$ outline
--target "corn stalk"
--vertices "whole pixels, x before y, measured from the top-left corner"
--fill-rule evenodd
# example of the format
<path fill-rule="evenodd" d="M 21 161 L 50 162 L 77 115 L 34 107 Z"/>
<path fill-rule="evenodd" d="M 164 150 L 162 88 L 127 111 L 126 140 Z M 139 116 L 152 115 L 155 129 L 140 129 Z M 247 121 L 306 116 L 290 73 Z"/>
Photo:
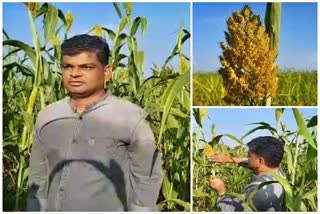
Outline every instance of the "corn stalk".
<path fill-rule="evenodd" d="M 280 28 L 281 18 L 281 13 L 282 3 L 272 2 L 274 3 L 267 3 L 266 11 L 265 16 L 265 25 L 266 31 L 269 35 L 270 39 L 270 49 L 276 49 L 277 56 L 278 56 L 279 50 Z M 271 104 L 271 97 L 269 96 L 266 100 L 266 106 L 270 106 Z"/>

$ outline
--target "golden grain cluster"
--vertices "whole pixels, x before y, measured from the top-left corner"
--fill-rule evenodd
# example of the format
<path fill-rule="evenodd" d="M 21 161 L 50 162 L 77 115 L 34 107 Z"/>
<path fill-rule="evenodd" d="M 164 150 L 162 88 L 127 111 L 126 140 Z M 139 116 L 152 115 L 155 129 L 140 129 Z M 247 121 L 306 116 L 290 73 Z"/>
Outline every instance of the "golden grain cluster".
<path fill-rule="evenodd" d="M 225 34 L 227 44 L 223 42 L 220 43 L 223 53 L 219 57 L 222 67 L 218 71 L 222 75 L 225 92 L 224 100 L 227 104 L 232 105 L 255 104 L 263 102 L 269 97 L 274 97 L 276 94 L 278 84 L 278 80 L 277 76 L 278 68 L 274 63 L 276 56 L 276 50 L 270 50 L 269 45 L 269 37 L 261 23 L 259 16 L 253 14 L 249 6 L 245 6 L 240 12 L 235 12 L 227 19 L 227 26 L 228 30 Z"/>

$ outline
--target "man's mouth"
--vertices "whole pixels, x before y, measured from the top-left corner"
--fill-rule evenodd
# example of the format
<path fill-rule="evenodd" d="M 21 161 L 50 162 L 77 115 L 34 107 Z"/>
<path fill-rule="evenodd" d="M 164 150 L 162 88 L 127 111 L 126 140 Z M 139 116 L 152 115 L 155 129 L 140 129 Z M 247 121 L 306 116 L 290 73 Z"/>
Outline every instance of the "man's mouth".
<path fill-rule="evenodd" d="M 84 82 L 80 81 L 69 81 L 69 83 L 68 81 L 69 85 L 74 86 L 79 86 L 84 84 Z"/>

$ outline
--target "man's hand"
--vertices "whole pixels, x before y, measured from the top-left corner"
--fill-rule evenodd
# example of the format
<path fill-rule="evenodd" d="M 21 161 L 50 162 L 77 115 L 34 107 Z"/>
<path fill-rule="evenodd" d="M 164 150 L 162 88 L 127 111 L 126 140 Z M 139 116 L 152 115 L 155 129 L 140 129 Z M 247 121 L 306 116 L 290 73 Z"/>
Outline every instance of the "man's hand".
<path fill-rule="evenodd" d="M 220 178 L 214 178 L 210 180 L 210 184 L 211 188 L 215 189 L 218 193 L 220 195 L 221 195 L 225 194 L 226 190 L 225 186 L 223 182 Z"/>
<path fill-rule="evenodd" d="M 221 154 L 213 154 L 215 155 L 211 155 L 208 159 L 210 159 L 208 160 L 212 162 L 224 164 L 225 163 L 229 163 L 233 162 L 231 158 L 228 156 Z"/>

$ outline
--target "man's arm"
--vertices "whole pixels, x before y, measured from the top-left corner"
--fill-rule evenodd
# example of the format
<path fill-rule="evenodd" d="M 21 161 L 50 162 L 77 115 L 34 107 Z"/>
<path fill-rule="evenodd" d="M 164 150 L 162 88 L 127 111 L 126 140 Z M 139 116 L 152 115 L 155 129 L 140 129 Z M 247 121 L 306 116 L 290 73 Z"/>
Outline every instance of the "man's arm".
<path fill-rule="evenodd" d="M 133 132 L 133 136 L 130 144 L 128 148 L 129 154 L 131 159 L 130 168 L 131 174 L 131 178 L 134 179 L 133 186 L 135 194 L 134 200 L 129 207 L 130 211 L 155 211 L 156 207 L 155 207 L 161 186 L 163 177 L 162 167 L 161 154 L 156 148 L 153 134 L 149 126 L 143 117 L 136 126 Z"/>
<path fill-rule="evenodd" d="M 214 178 L 210 180 L 210 184 L 211 188 L 215 189 L 219 195 L 219 197 L 217 201 L 217 207 L 222 211 L 234 212 L 235 211 L 244 211 L 244 209 L 245 205 L 241 199 L 237 198 L 233 198 L 226 194 L 225 195 L 226 189 L 226 188 L 223 182 L 220 178 Z M 251 211 L 248 209 L 246 209 L 246 211 Z"/>
<path fill-rule="evenodd" d="M 232 163 L 237 164 L 243 167 L 250 169 L 249 165 L 248 164 L 248 158 L 242 157 L 235 157 L 229 156 L 222 154 L 216 154 L 209 157 L 209 161 L 222 164 L 228 163 Z"/>
<path fill-rule="evenodd" d="M 222 211 L 227 211 L 231 212 L 238 211 L 253 211 L 252 208 L 245 204 L 246 203 L 242 200 L 248 198 L 251 193 L 259 183 L 255 182 L 253 182 L 247 186 L 244 191 L 242 195 L 243 195 L 243 198 L 239 198 L 235 197 L 233 198 L 227 194 L 220 194 L 220 196 L 218 200 L 217 201 L 217 205 L 220 209 Z M 266 198 L 260 197 L 260 195 L 258 196 L 259 200 L 265 201 Z M 257 201 L 253 200 L 254 205 L 257 206 L 257 205 L 255 202 Z M 257 194 L 253 197 L 255 198 L 257 195 Z"/>
<path fill-rule="evenodd" d="M 223 164 L 228 163 L 240 164 L 242 162 L 248 158 L 239 157 L 235 157 L 229 156 L 222 154 L 214 154 L 209 157 L 209 161 Z"/>
<path fill-rule="evenodd" d="M 29 188 L 27 204 L 27 211 L 45 211 L 46 209 L 48 189 L 48 184 L 47 161 L 45 156 L 45 152 L 39 138 L 37 130 L 34 137 L 34 142 L 32 146 L 30 158 L 29 175 Z"/>

